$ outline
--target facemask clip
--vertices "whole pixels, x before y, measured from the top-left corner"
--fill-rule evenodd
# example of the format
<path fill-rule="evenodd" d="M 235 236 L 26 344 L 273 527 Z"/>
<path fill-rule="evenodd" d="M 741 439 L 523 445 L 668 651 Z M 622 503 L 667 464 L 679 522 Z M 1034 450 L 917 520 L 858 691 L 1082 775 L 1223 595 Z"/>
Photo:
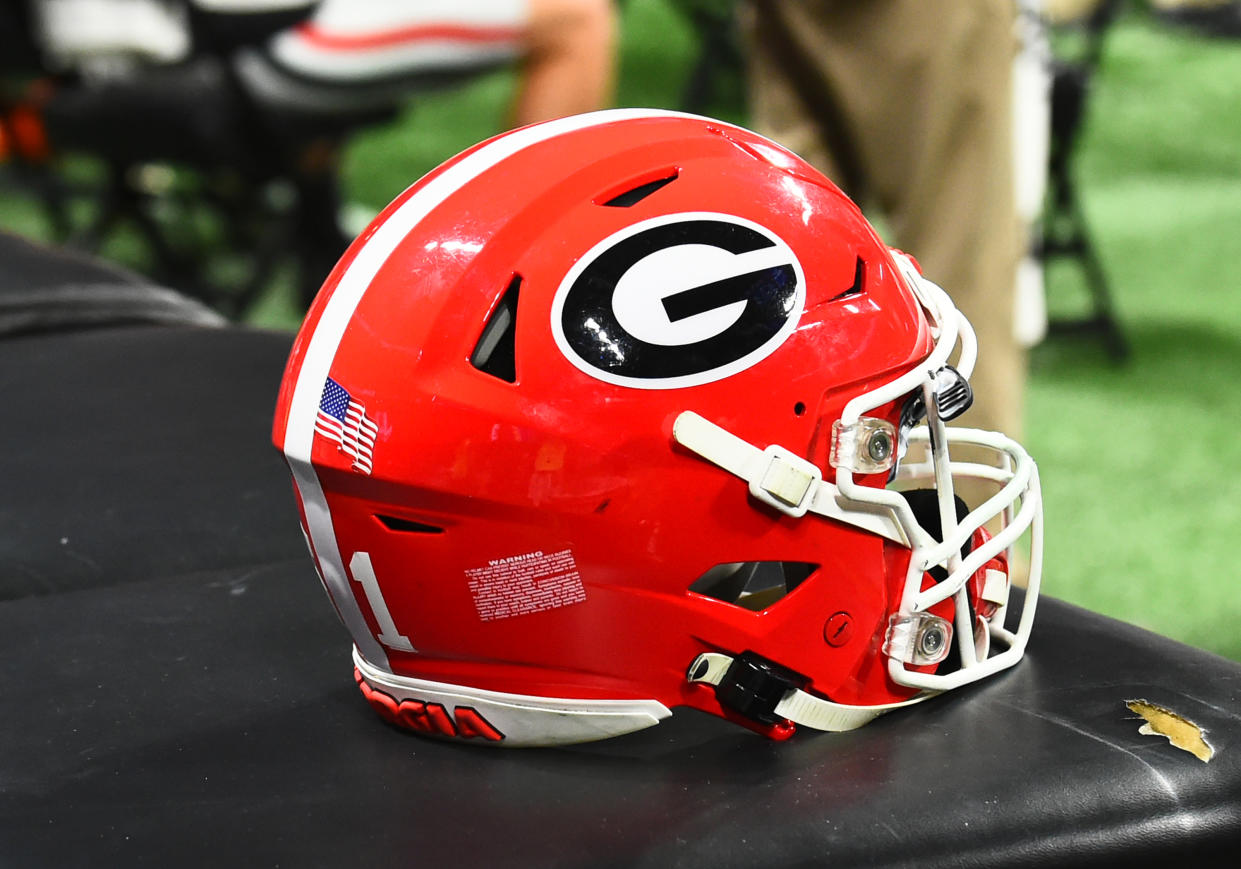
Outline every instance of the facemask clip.
<path fill-rule="evenodd" d="M 964 413 L 973 404 L 973 392 L 968 380 L 950 365 L 945 365 L 934 374 L 933 379 L 935 399 L 940 419 L 945 422 L 955 419 Z M 926 417 L 926 408 L 922 390 L 915 390 L 906 402 L 901 412 L 901 429 L 902 433 L 916 425 Z"/>
<path fill-rule="evenodd" d="M 893 615 L 890 620 L 882 651 L 890 657 L 910 665 L 921 666 L 937 664 L 947 657 L 954 632 L 951 623 L 941 617 L 925 612 L 905 616 Z"/>
<path fill-rule="evenodd" d="M 839 419 L 833 423 L 831 448 L 828 461 L 833 468 L 844 468 L 854 473 L 869 474 L 887 471 L 893 467 L 896 459 L 896 431 L 893 425 L 885 420 L 872 417 L 860 417 L 855 423 L 845 426 Z"/>

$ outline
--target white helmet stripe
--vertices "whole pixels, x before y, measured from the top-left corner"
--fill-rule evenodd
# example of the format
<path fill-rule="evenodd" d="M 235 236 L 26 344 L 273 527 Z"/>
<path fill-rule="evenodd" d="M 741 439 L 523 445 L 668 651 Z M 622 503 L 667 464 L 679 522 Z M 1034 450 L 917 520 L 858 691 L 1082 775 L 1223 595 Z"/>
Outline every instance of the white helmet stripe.
<path fill-rule="evenodd" d="M 310 463 L 320 396 L 345 330 L 372 280 L 405 236 L 434 209 L 464 185 L 503 160 L 531 146 L 574 131 L 623 120 L 651 117 L 695 117 L 681 113 L 644 109 L 616 109 L 568 117 L 516 130 L 470 153 L 430 181 L 398 207 L 367 240 L 340 279 L 309 339 L 289 408 L 282 444 L 305 512 L 311 545 L 317 558 L 324 583 L 362 655 L 373 663 L 387 667 L 387 656 L 382 646 L 374 640 L 350 587 L 342 556 L 338 549 L 330 512 L 318 478 Z"/>

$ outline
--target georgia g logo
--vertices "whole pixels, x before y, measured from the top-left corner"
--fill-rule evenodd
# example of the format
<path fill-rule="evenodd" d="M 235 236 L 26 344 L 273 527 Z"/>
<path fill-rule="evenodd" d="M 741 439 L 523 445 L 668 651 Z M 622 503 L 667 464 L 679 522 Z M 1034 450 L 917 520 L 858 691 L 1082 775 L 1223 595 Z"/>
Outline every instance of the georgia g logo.
<path fill-rule="evenodd" d="M 778 348 L 795 328 L 805 304 L 805 281 L 802 268 L 791 248 L 770 230 L 736 216 L 717 213 L 681 213 L 641 221 L 603 240 L 583 256 L 564 278 L 553 299 L 551 325 L 557 345 L 571 363 L 590 376 L 613 384 L 646 389 L 678 388 L 719 380 L 752 366 Z"/>

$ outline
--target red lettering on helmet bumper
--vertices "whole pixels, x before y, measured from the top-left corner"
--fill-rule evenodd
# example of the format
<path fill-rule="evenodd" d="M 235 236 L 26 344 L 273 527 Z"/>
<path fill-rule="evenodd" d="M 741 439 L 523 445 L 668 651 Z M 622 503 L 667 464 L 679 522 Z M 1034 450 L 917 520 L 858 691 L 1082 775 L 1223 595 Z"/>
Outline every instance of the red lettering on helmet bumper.
<path fill-rule="evenodd" d="M 370 686 L 355 667 L 355 679 L 363 695 L 377 714 L 387 722 L 414 731 L 430 735 L 468 739 L 478 738 L 499 743 L 505 736 L 474 708 L 467 706 L 455 706 L 451 712 L 439 703 L 408 699 L 398 701 L 391 696 Z"/>

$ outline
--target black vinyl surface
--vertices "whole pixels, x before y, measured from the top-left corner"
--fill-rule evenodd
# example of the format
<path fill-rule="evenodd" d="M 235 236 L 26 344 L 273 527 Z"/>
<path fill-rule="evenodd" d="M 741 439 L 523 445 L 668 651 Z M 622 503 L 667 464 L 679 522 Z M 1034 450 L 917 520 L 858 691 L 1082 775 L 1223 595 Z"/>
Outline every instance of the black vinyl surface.
<path fill-rule="evenodd" d="M 0 376 L 6 407 L 0 437 L 0 866 L 982 866 L 1234 864 L 1241 837 L 1241 665 L 1053 600 L 1044 600 L 1026 661 L 1007 674 L 841 735 L 801 733 L 780 745 L 699 713 L 678 710 L 670 721 L 631 736 L 567 749 L 492 750 L 426 739 L 382 724 L 354 687 L 348 640 L 321 589 L 301 540 L 287 474 L 269 439 L 270 416 L 290 336 L 233 329 L 145 326 L 19 336 L 0 340 Z M 1217 754 L 1205 764 L 1161 737 L 1143 735 L 1126 699 L 1157 702 L 1202 725 Z"/>
<path fill-rule="evenodd" d="M 129 323 L 211 326 L 223 325 L 224 319 L 199 302 L 154 284 L 127 270 L 102 263 L 85 255 L 61 250 L 55 252 L 11 234 L 0 232 L 0 336 L 112 326 Z"/>
<path fill-rule="evenodd" d="M 0 391 L 6 406 L 0 431 L 0 600 L 234 567 L 242 569 L 280 557 L 305 556 L 306 549 L 290 506 L 292 495 L 287 469 L 270 443 L 271 414 L 291 337 L 240 330 L 145 326 L 19 336 L 0 341 Z"/>

